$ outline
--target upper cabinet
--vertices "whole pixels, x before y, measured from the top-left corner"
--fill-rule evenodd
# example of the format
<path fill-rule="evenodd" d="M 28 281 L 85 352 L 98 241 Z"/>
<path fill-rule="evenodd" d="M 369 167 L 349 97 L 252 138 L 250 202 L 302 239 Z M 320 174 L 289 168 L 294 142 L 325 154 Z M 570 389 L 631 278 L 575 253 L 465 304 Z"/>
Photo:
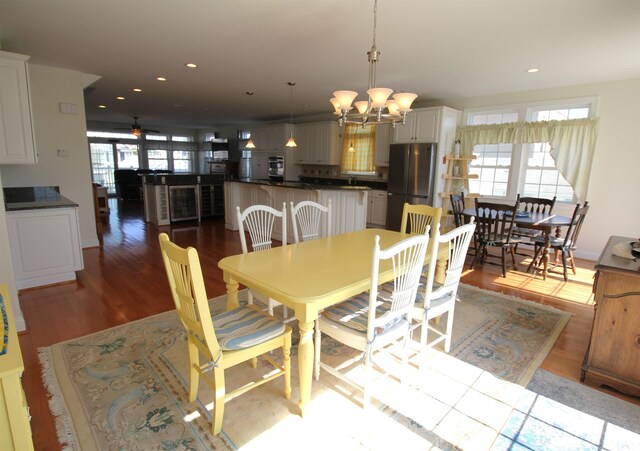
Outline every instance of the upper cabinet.
<path fill-rule="evenodd" d="M 38 161 L 35 149 L 29 90 L 27 64 L 28 56 L 0 51 L 0 164 L 34 164 Z"/>
<path fill-rule="evenodd" d="M 274 125 L 253 129 L 251 131 L 251 138 L 256 147 L 255 151 L 284 151 L 286 143 L 293 128 L 292 124 L 274 124 Z"/>
<path fill-rule="evenodd" d="M 297 144 L 295 161 L 299 164 L 320 165 L 340 165 L 341 145 L 342 143 L 340 129 L 337 123 L 333 122 L 326 122 L 303 124 L 296 126 L 294 134 Z"/>
<path fill-rule="evenodd" d="M 389 154 L 392 130 L 391 124 L 383 124 L 376 126 L 375 141 L 374 164 L 378 167 L 386 167 L 389 163 Z"/>
<path fill-rule="evenodd" d="M 441 113 L 441 107 L 433 108 L 417 109 L 407 115 L 405 124 L 398 124 L 395 128 L 392 143 L 434 142 L 438 142 L 438 135 Z"/>

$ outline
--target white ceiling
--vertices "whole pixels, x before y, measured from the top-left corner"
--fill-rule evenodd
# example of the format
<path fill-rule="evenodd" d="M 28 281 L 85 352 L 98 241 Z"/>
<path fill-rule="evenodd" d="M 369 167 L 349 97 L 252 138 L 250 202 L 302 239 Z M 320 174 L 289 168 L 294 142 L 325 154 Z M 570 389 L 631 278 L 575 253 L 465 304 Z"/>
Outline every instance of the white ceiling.
<path fill-rule="evenodd" d="M 102 77 L 85 93 L 87 119 L 131 123 L 130 116 L 139 116 L 143 126 L 171 125 L 197 128 L 290 116 L 288 80 L 297 82 L 293 92 L 293 118 L 332 111 L 328 100 L 337 89 L 366 90 L 368 69 L 366 53 L 371 46 L 374 0 L 0 0 L 0 41 L 2 50 L 31 55 L 31 63 L 75 70 Z M 439 100 L 640 77 L 640 0 L 379 0 L 377 46 L 382 53 L 378 67 L 378 85 L 418 93 L 417 106 Z M 190 61 L 200 65 L 193 71 L 183 65 Z M 251 107 L 245 91 L 255 91 Z M 541 69 L 537 74 L 526 73 L 532 66 Z M 156 76 L 166 76 L 168 82 L 157 82 Z M 135 86 L 143 89 L 142 93 L 131 92 Z M 126 97 L 125 101 L 114 100 L 119 94 Z M 97 109 L 101 103 L 108 105 L 106 110 Z"/>

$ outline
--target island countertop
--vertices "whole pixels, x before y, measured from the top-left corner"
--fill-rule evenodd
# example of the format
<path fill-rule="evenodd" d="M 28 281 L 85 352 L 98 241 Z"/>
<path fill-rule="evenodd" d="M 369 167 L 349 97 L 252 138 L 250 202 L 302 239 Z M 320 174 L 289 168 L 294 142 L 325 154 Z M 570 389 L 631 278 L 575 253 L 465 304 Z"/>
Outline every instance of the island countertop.
<path fill-rule="evenodd" d="M 59 192 L 59 187 L 55 186 L 43 186 L 39 187 L 12 187 L 4 188 L 5 208 L 7 212 L 39 209 L 58 208 L 69 208 L 78 207 L 78 204 L 63 196 Z"/>
<path fill-rule="evenodd" d="M 330 190 L 334 191 L 339 190 L 371 190 L 371 188 L 367 186 L 349 185 L 323 185 L 310 183 L 294 182 L 287 181 L 279 182 L 266 179 L 236 179 L 234 180 L 226 180 L 226 182 L 231 182 L 279 187 L 306 190 Z"/>

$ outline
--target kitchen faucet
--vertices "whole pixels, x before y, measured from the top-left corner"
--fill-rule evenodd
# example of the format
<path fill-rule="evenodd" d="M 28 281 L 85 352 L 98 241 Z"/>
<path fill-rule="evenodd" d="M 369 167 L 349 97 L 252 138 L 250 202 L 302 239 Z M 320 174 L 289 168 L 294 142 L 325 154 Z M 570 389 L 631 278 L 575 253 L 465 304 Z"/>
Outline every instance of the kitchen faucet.
<path fill-rule="evenodd" d="M 355 185 L 357 181 L 356 177 L 352 175 L 349 175 L 348 178 L 348 185 Z"/>

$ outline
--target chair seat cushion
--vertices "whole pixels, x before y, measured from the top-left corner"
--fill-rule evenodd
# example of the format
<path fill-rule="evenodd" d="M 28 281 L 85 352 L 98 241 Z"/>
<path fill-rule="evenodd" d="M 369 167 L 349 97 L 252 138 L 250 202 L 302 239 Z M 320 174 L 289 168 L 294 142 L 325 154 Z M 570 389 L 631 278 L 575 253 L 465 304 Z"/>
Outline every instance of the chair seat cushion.
<path fill-rule="evenodd" d="M 565 238 L 550 237 L 550 246 L 553 247 L 563 247 Z M 545 240 L 544 236 L 540 236 L 542 237 L 535 237 L 534 240 L 537 244 L 543 245 L 545 244 Z M 571 247 L 571 242 L 569 242 L 567 247 Z"/>
<path fill-rule="evenodd" d="M 539 236 L 543 233 L 539 230 L 528 228 L 518 227 L 514 227 L 513 231 L 512 232 L 512 236 L 514 235 L 516 236 L 533 237 Z"/>
<path fill-rule="evenodd" d="M 225 351 L 243 349 L 259 344 L 276 337 L 282 334 L 285 330 L 285 325 L 260 311 L 252 308 L 243 306 L 217 315 L 212 317 L 215 333 L 221 347 Z"/>
<path fill-rule="evenodd" d="M 324 310 L 322 314 L 326 319 L 337 323 L 354 330 L 365 333 L 367 333 L 369 305 L 369 294 L 366 292 Z M 389 311 L 391 304 L 379 298 L 376 307 L 376 318 Z M 390 329 L 399 319 L 395 319 L 384 327 L 384 331 Z"/>

